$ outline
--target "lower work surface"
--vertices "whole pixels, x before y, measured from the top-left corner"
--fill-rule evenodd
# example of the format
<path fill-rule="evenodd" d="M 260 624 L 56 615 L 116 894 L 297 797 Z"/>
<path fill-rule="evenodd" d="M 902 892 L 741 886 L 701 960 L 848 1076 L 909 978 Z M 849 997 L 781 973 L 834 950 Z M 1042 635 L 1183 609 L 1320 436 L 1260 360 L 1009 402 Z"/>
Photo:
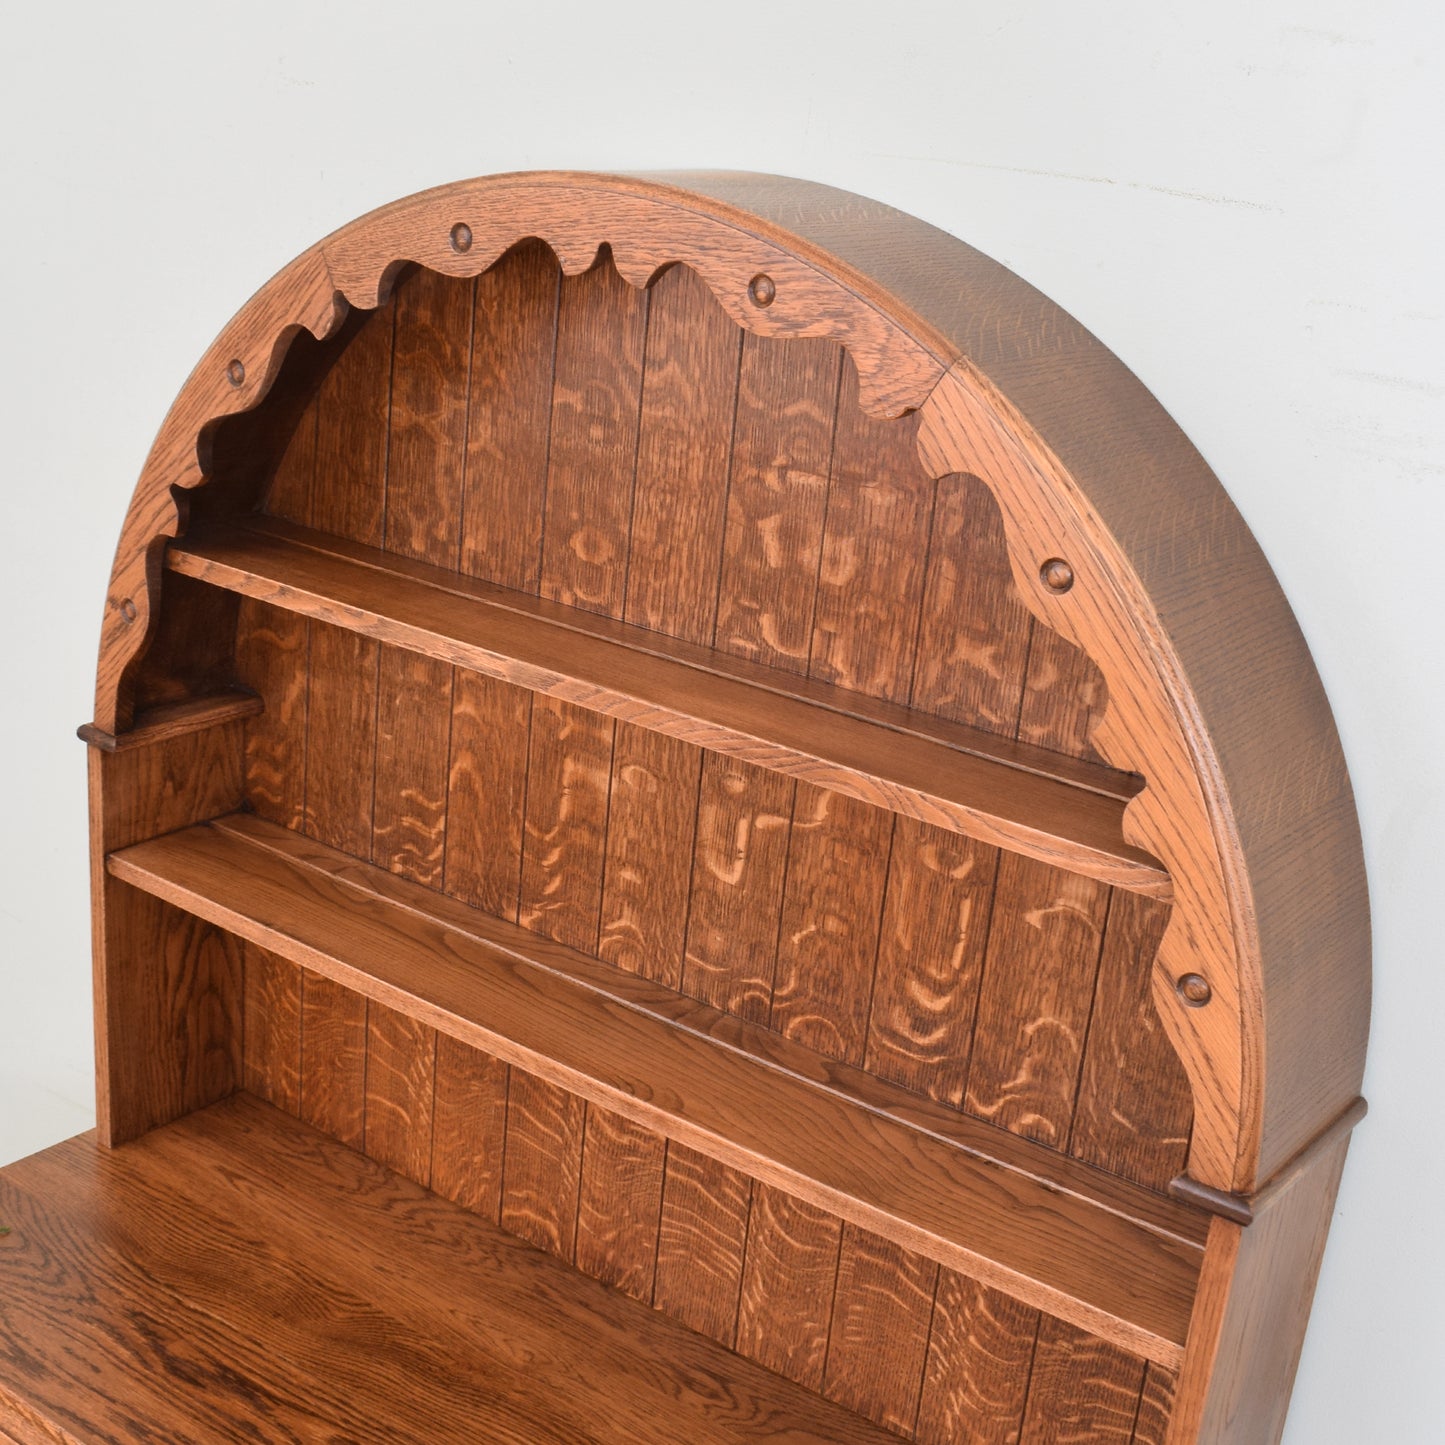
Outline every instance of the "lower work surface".
<path fill-rule="evenodd" d="M 370 1442 L 707 1445 L 711 1442 L 887 1442 L 898 1438 L 694 1334 L 244 1094 L 109 1152 L 82 1135 L 0 1172 L 0 1442 L 321 1442 L 366 1445 Z"/>

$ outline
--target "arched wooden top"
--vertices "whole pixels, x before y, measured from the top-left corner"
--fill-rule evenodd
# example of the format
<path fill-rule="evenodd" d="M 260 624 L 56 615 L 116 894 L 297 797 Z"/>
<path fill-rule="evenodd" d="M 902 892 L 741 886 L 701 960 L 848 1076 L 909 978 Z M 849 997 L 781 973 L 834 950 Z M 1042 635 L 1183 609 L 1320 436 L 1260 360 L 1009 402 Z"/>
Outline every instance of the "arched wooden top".
<path fill-rule="evenodd" d="M 332 334 L 350 307 L 375 307 L 407 261 L 454 276 L 475 276 L 521 239 L 540 236 L 570 275 L 588 269 L 606 244 L 622 277 L 640 287 L 679 261 L 699 272 L 736 323 L 764 336 L 828 335 L 853 354 L 865 409 L 887 415 L 920 411 L 919 452 L 934 475 L 969 471 L 991 487 L 1004 518 L 1015 581 L 1028 608 L 1097 662 L 1108 682 L 1111 706 L 1096 741 L 1109 762 L 1148 781 L 1126 816 L 1127 839 L 1163 861 L 1173 881 L 1174 913 L 1155 967 L 1155 1002 L 1190 1077 L 1196 1107 L 1189 1176 L 1211 1189 L 1251 1194 L 1353 1105 L 1362 1073 L 1368 1011 L 1368 926 L 1363 867 L 1350 787 L 1327 702 L 1300 632 L 1260 550 L 1209 467 L 1138 380 L 1085 329 L 1020 279 L 945 233 L 876 203 L 818 185 L 762 175 L 715 173 L 647 177 L 538 172 L 460 182 L 399 201 L 355 221 L 306 251 L 257 293 L 208 349 L 165 420 L 138 483 L 115 560 L 102 633 L 95 724 L 109 733 L 129 727 L 128 677 L 148 638 L 164 547 L 183 525 L 176 496 L 206 480 L 208 436 L 218 420 L 257 405 L 271 385 L 292 336 Z"/>

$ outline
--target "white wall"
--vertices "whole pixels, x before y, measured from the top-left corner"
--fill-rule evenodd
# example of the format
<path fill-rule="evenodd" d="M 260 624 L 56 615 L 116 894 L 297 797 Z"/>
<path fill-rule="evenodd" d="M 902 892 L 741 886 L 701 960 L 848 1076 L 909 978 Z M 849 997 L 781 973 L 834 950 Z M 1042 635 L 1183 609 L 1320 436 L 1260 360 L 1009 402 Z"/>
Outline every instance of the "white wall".
<path fill-rule="evenodd" d="M 1376 908 L 1377 1002 L 1367 1091 L 1374 1107 L 1352 1150 L 1287 1437 L 1292 1445 L 1367 1445 L 1445 1439 L 1445 1323 L 1438 1201 L 1445 1197 L 1440 1118 L 1445 971 L 1438 966 L 1445 650 L 1438 625 L 1445 467 L 1441 145 L 1445 130 L 1445 11 L 1430 0 L 1227 0 L 1207 6 L 1075 3 L 836 5 L 529 4 L 94 4 L 9 8 L 0 45 L 0 271 L 8 280 L 0 353 L 5 441 L 1 750 L 8 825 L 0 833 L 0 1161 L 89 1125 L 90 1045 L 83 749 L 71 732 L 88 714 L 92 660 L 110 554 L 134 477 L 170 397 L 225 318 L 267 275 L 320 235 L 381 201 L 463 175 L 532 167 L 742 167 L 808 176 L 876 196 L 947 228 L 1009 264 L 1080 317 L 1140 373 L 1204 451 L 1245 513 L 1293 600 L 1334 703 L 1359 794 Z"/>

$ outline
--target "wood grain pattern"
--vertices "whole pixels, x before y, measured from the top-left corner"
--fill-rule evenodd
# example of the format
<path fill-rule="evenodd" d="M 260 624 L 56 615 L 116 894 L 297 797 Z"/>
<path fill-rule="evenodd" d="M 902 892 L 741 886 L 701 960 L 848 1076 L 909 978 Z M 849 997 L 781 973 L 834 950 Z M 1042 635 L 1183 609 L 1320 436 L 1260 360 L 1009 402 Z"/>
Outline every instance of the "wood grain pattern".
<path fill-rule="evenodd" d="M 662 1137 L 594 1103 L 587 1106 L 578 1206 L 575 1263 L 583 1272 L 612 1284 L 646 1304 L 652 1301 L 661 1211 L 666 1145 Z"/>
<path fill-rule="evenodd" d="M 1068 1140 L 1091 1011 L 1109 892 L 1092 880 L 1054 870 L 1007 853 L 1001 859 L 965 1103 L 972 1112 L 1000 1126 L 1062 1148 Z"/>
<path fill-rule="evenodd" d="M 432 1133 L 431 1189 L 494 1224 L 500 1221 L 506 1136 L 509 1067 L 505 1062 L 464 1044 L 445 1032 L 438 1032 L 436 1045 L 435 1086 Z"/>
<path fill-rule="evenodd" d="M 893 824 L 892 816 L 844 797 L 802 785 L 796 790 L 790 839 L 786 895 L 780 929 L 776 977 L 771 1022 L 780 1032 L 822 1053 L 852 1063 L 861 1063 L 865 1050 L 871 990 L 878 949 L 878 935 Z"/>
<path fill-rule="evenodd" d="M 1040 1325 L 1029 1390 L 1028 1408 L 1020 1445 L 1104 1445 L 1108 1442 L 1130 1445 L 1144 1381 L 1144 1364 L 1103 1342 L 1093 1339 L 1072 1327 L 1046 1316 Z"/>
<path fill-rule="evenodd" d="M 619 722 L 614 738 L 608 807 L 605 874 L 601 905 L 599 956 L 621 967 L 677 989 L 681 984 L 686 944 L 702 752 L 676 740 Z"/>
<path fill-rule="evenodd" d="M 1039 1324 L 1038 1311 L 949 1270 L 939 1271 L 916 1437 L 924 1445 L 965 1440 L 972 1445 L 1018 1445 Z"/>
<path fill-rule="evenodd" d="M 884 1445 L 888 1437 L 867 1423 L 712 1344 L 252 1099 L 240 1097 L 113 1153 L 78 1138 L 0 1173 L 0 1213 L 12 1229 L 0 1242 L 0 1428 L 31 1440 L 9 1402 L 23 1397 L 27 1420 L 43 1422 L 50 1437 L 93 1440 L 425 1440 L 440 1445 L 672 1445 L 681 1438 L 699 1445 Z"/>
<path fill-rule="evenodd" d="M 364 1152 L 376 1161 L 424 1186 L 431 1182 L 437 1039 L 436 1031 L 421 1022 L 376 1003 L 367 1004 L 364 1124 Z"/>
<path fill-rule="evenodd" d="M 311 624 L 300 615 L 242 598 L 237 630 L 237 679 L 266 700 L 263 712 L 249 723 L 246 732 L 246 793 L 249 804 L 262 816 L 294 830 L 303 826 L 305 805 L 308 678 Z"/>
<path fill-rule="evenodd" d="M 306 970 L 302 982 L 301 1083 L 300 1119 L 359 1152 L 365 1145 L 365 1088 L 367 1033 L 367 1000 L 327 977 Z"/>
<path fill-rule="evenodd" d="M 867 1069 L 957 1108 L 962 1104 L 998 864 L 998 852 L 965 838 L 902 818 L 895 820 L 868 1029 L 866 1065 Z"/>
<path fill-rule="evenodd" d="M 299 1116 L 301 1104 L 302 970 L 296 965 L 251 943 L 243 944 L 244 988 L 243 1017 L 243 1085 L 246 1091 L 292 1116 Z"/>
<path fill-rule="evenodd" d="M 632 623 L 704 644 L 712 640 L 716 616 L 729 458 L 737 391 L 741 334 L 695 271 L 675 266 L 653 284 L 650 295 L 624 615 Z"/>
<path fill-rule="evenodd" d="M 668 1143 L 653 1297 L 655 1307 L 694 1330 L 730 1347 L 735 1342 L 750 1208 L 751 1182 L 742 1174 L 673 1140 Z"/>
<path fill-rule="evenodd" d="M 579 1182 L 581 1169 L 585 1105 L 583 1099 L 516 1067 L 509 1074 L 505 1159 L 500 1222 L 506 1230 L 569 1262 L 575 1251 Z"/>
<path fill-rule="evenodd" d="M 765 341 L 745 334 L 741 354 L 715 635 L 717 648 L 793 673 L 806 674 L 811 647 L 814 601 L 823 532 L 842 356 L 837 346 L 818 340 Z"/>
<path fill-rule="evenodd" d="M 1147 1369 L 1131 1445 L 1166 1445 L 1175 1392 L 1178 1384 L 1177 1376 L 1157 1365 L 1151 1363 Z"/>
<path fill-rule="evenodd" d="M 477 279 L 467 423 L 467 478 L 460 559 L 463 572 L 535 594 L 541 578 L 542 528 L 546 495 L 560 269 L 552 252 L 539 242 L 523 242 Z"/>
<path fill-rule="evenodd" d="M 837 1217 L 760 1182 L 753 1187 L 736 1341 L 738 1352 L 799 1383 L 821 1392 L 832 1323 L 843 1224 Z"/>
<path fill-rule="evenodd" d="M 313 623 L 306 723 L 307 749 L 305 832 L 327 844 L 366 859 L 372 852 L 374 777 L 379 645 L 339 628 Z"/>
<path fill-rule="evenodd" d="M 824 1393 L 882 1425 L 911 1437 L 916 1425 L 938 1267 L 852 1225 L 844 1225 Z"/>
<path fill-rule="evenodd" d="M 624 605 L 649 293 L 628 287 L 605 254 L 589 272 L 563 279 L 559 304 L 541 586 L 543 596 L 589 611 L 621 617 Z"/>

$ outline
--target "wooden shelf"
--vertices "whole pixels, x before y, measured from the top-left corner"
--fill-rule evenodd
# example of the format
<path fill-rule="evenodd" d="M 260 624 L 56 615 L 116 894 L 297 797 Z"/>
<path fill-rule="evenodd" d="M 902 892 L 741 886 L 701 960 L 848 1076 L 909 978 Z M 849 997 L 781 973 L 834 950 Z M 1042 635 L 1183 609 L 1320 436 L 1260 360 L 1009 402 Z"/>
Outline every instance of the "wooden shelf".
<path fill-rule="evenodd" d="M 1170 878 L 1157 860 L 1123 840 L 1123 811 L 1139 782 L 1123 774 L 1044 752 L 676 640 L 301 528 L 259 519 L 207 530 L 170 544 L 166 565 L 174 572 L 621 719 L 976 838 L 1065 869 L 1154 897 L 1170 897 Z"/>
<path fill-rule="evenodd" d="M 25 1441 L 413 1440 L 438 1445 L 672 1445 L 679 1440 L 714 1445 L 752 1441 L 881 1445 L 897 1437 L 691 1332 L 244 1094 L 111 1151 L 83 1135 L 0 1172 L 0 1439 Z"/>
<path fill-rule="evenodd" d="M 234 815 L 121 850 L 107 860 L 112 876 L 749 1174 L 1168 1367 L 1179 1365 L 1199 1273 L 1207 1218 L 1197 1211 L 1083 1166 L 820 1056 L 784 1039 L 250 815 Z"/>

